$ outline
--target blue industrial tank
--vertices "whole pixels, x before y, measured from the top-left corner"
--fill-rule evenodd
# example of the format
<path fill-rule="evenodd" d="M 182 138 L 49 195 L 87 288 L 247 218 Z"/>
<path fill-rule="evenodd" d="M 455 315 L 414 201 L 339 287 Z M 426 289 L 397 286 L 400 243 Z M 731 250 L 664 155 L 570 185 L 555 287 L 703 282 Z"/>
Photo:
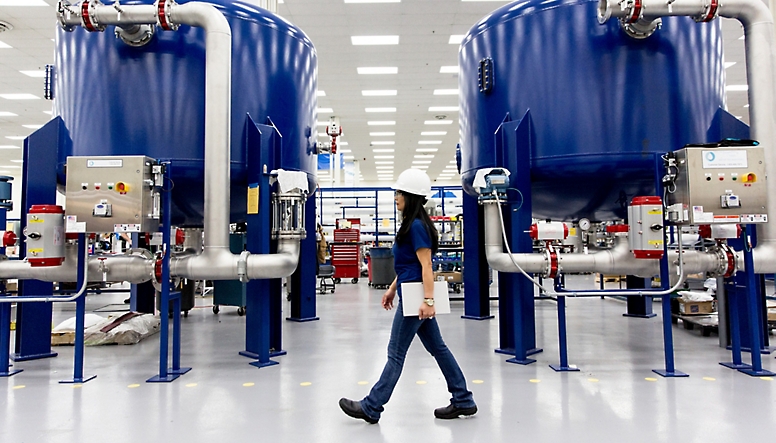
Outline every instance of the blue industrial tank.
<path fill-rule="evenodd" d="M 145 155 L 158 159 L 173 160 L 173 223 L 177 225 L 201 225 L 203 220 L 204 158 L 205 32 L 199 28 L 182 26 L 176 31 L 157 31 L 151 42 L 141 47 L 131 47 L 114 36 L 111 27 L 105 32 L 90 33 L 79 27 L 72 32 L 58 31 L 56 45 L 55 115 L 61 116 L 72 140 L 72 151 L 60 151 L 59 163 L 63 166 L 68 155 Z M 279 16 L 249 4 L 227 0 L 208 0 L 225 15 L 231 27 L 232 39 L 231 178 L 232 221 L 240 220 L 246 211 L 247 192 L 245 132 L 247 114 L 257 123 L 266 125 L 269 118 L 282 136 L 280 168 L 307 172 L 313 184 L 315 170 L 317 59 L 315 48 L 304 32 Z M 154 0 L 139 0 L 122 4 L 152 4 Z"/>
<path fill-rule="evenodd" d="M 520 119 L 529 109 L 535 133 L 530 154 L 533 212 L 535 217 L 569 221 L 585 217 L 595 220 L 625 218 L 627 203 L 634 195 L 654 195 L 654 153 L 672 151 L 688 143 L 707 142 L 709 129 L 715 114 L 724 104 L 723 46 L 719 22 L 697 23 L 686 17 L 664 18 L 661 28 L 648 38 L 638 39 L 628 36 L 615 18 L 600 26 L 597 20 L 597 0 L 527 0 L 506 5 L 484 18 L 472 28 L 463 40 L 459 54 L 460 76 L 461 172 L 466 191 L 473 195 L 471 184 L 477 169 L 496 165 L 494 134 L 508 112 L 513 120 Z M 480 93 L 478 74 L 480 61 L 487 58 L 493 61 L 494 84 L 490 92 Z"/>

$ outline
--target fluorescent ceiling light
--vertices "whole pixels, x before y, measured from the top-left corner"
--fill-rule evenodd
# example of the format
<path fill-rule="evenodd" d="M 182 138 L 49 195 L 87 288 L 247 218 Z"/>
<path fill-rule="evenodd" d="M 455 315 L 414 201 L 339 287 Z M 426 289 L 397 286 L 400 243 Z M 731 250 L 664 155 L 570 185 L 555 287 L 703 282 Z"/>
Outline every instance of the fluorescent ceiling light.
<path fill-rule="evenodd" d="M 342 141 L 337 144 L 340 146 L 347 146 L 350 144 L 346 141 Z"/>
<path fill-rule="evenodd" d="M 742 107 L 746 108 L 749 108 L 750 106 L 751 105 L 747 104 Z"/>
<path fill-rule="evenodd" d="M 394 125 L 397 123 L 394 121 L 369 121 L 367 122 L 368 126 L 389 126 Z"/>
<path fill-rule="evenodd" d="M 354 160 L 354 156 L 352 155 L 347 155 L 342 157 L 344 158 L 342 159 L 347 160 Z"/>
<path fill-rule="evenodd" d="M 392 155 L 375 155 L 374 158 L 377 159 L 392 159 L 395 157 Z"/>
<path fill-rule="evenodd" d="M 0 149 L 22 149 L 19 146 L 7 145 L 0 145 Z"/>
<path fill-rule="evenodd" d="M 49 115 L 53 115 L 53 111 L 41 111 L 45 114 Z"/>
<path fill-rule="evenodd" d="M 737 63 L 735 62 L 725 62 L 724 64 L 724 68 L 726 69 L 730 67 L 731 67 Z"/>
<path fill-rule="evenodd" d="M 16 163 L 23 163 L 23 160 L 10 160 L 11 162 Z"/>
<path fill-rule="evenodd" d="M 317 112 L 322 113 L 333 113 L 333 108 L 317 108 Z"/>
<path fill-rule="evenodd" d="M 448 125 L 453 123 L 453 121 L 451 120 L 429 120 L 424 122 L 424 124 L 429 125 Z"/>
<path fill-rule="evenodd" d="M 725 89 L 729 92 L 743 92 L 748 91 L 748 85 L 726 85 Z"/>
<path fill-rule="evenodd" d="M 373 141 L 372 143 L 371 141 L 371 145 L 394 145 L 396 141 Z M 379 150 L 375 149 L 374 151 L 392 152 L 394 151 L 393 149 L 387 150 Z"/>
<path fill-rule="evenodd" d="M 23 140 L 27 138 L 27 136 L 6 136 L 5 138 L 12 140 Z"/>
<path fill-rule="evenodd" d="M 379 180 L 377 181 L 393 181 L 393 178 L 386 178 L 388 177 L 384 178 L 382 177 L 377 179 Z"/>
<path fill-rule="evenodd" d="M 394 136 L 395 134 L 395 132 L 370 132 L 369 135 L 372 136 Z"/>
<path fill-rule="evenodd" d="M 1 41 L 0 42 L 0 49 L 7 49 L 12 48 L 11 46 Z"/>
<path fill-rule="evenodd" d="M 394 166 L 376 166 L 375 168 L 378 170 L 389 170 L 387 169 L 393 170 L 394 168 Z"/>
<path fill-rule="evenodd" d="M 451 35 L 448 42 L 449 44 L 453 44 L 460 45 L 465 35 Z"/>
<path fill-rule="evenodd" d="M 433 91 L 433 95 L 457 95 L 459 94 L 459 90 L 457 89 L 436 89 Z"/>
<path fill-rule="evenodd" d="M 440 69 L 440 73 L 458 74 L 459 72 L 459 66 L 455 65 L 457 66 L 442 66 Z"/>
<path fill-rule="evenodd" d="M 357 67 L 358 74 L 363 75 L 369 75 L 390 74 L 398 74 L 398 67 Z"/>
<path fill-rule="evenodd" d="M 431 106 L 433 107 L 429 107 L 429 112 L 458 112 L 460 107 L 456 106 Z"/>
<path fill-rule="evenodd" d="M 416 152 L 437 152 L 438 150 L 438 148 L 420 148 L 416 149 Z"/>
<path fill-rule="evenodd" d="M 370 113 L 392 113 L 396 112 L 396 108 L 394 107 L 384 107 L 380 108 L 365 108 L 365 112 Z"/>
<path fill-rule="evenodd" d="M 0 111 L 0 117 L 13 117 L 18 116 L 17 114 L 10 112 L 4 111 Z"/>
<path fill-rule="evenodd" d="M 318 137 L 329 137 L 327 136 L 329 135 L 324 132 L 318 132 Z"/>
<path fill-rule="evenodd" d="M 325 121 L 317 121 L 317 126 L 328 126 L 329 124 L 329 122 Z"/>
<path fill-rule="evenodd" d="M 31 129 L 38 129 L 44 126 L 41 124 L 29 124 L 27 125 L 22 125 L 23 127 Z"/>
<path fill-rule="evenodd" d="M 445 131 L 427 131 L 425 132 L 421 132 L 421 136 L 443 136 L 447 134 L 447 132 Z"/>
<path fill-rule="evenodd" d="M 338 150 L 338 152 L 343 154 L 347 153 L 351 153 L 352 151 L 353 150 L 345 149 L 340 149 L 342 150 Z"/>
<path fill-rule="evenodd" d="M 317 90 L 316 96 L 317 95 L 319 97 L 326 96 L 326 92 L 323 90 Z"/>
<path fill-rule="evenodd" d="M 375 161 L 375 164 L 381 165 L 384 164 L 394 164 L 394 161 Z"/>
<path fill-rule="evenodd" d="M 39 70 L 34 70 L 32 71 L 20 71 L 21 73 L 30 77 L 39 78 L 44 78 L 45 76 L 45 71 Z"/>
<path fill-rule="evenodd" d="M 43 0 L 0 0 L 0 7 L 5 6 L 12 6 L 16 7 L 21 6 L 37 7 L 44 6 L 50 6 Z"/>
<path fill-rule="evenodd" d="M 430 167 L 426 165 L 412 165 L 411 168 L 416 169 L 427 169 Z"/>
<path fill-rule="evenodd" d="M 34 100 L 39 99 L 41 98 L 32 94 L 24 93 L 15 93 L 13 94 L 0 94 L 0 98 L 3 98 L 9 100 Z"/>
<path fill-rule="evenodd" d="M 449 164 L 450 163 L 453 164 L 457 164 L 457 161 L 455 160 L 450 160 Z"/>
<path fill-rule="evenodd" d="M 344 3 L 394 3 L 398 3 L 402 0 L 344 0 Z"/>
<path fill-rule="evenodd" d="M 382 36 L 351 36 L 351 41 L 353 45 L 399 45 L 399 35 L 384 35 Z"/>
<path fill-rule="evenodd" d="M 414 158 L 419 159 L 430 159 L 436 157 L 433 155 L 428 155 L 421 154 L 417 155 L 414 155 Z"/>
<path fill-rule="evenodd" d="M 413 165 L 418 164 L 431 164 L 431 161 L 427 160 L 415 160 L 411 163 L 413 163 Z"/>
<path fill-rule="evenodd" d="M 362 90 L 362 95 L 365 96 L 396 96 L 397 94 L 397 90 Z"/>
<path fill-rule="evenodd" d="M 417 143 L 421 145 L 437 145 L 442 143 L 442 141 L 440 140 L 421 140 Z"/>

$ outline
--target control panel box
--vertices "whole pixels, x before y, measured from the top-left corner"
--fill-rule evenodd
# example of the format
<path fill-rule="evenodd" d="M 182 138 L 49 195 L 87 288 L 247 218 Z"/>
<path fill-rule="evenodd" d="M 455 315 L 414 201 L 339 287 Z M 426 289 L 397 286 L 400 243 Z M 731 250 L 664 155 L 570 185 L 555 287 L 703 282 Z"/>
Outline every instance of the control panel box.
<path fill-rule="evenodd" d="M 667 185 L 667 202 L 669 220 L 679 223 L 687 223 L 696 225 L 719 223 L 767 223 L 767 187 L 763 147 L 720 147 L 714 148 L 689 146 L 675 152 L 676 158 L 675 171 L 676 175 L 674 183 Z"/>
<path fill-rule="evenodd" d="M 161 168 L 154 159 L 143 156 L 72 156 L 67 158 L 66 175 L 66 231 L 71 232 L 156 232 L 159 226 L 160 202 L 157 190 L 161 185 Z"/>

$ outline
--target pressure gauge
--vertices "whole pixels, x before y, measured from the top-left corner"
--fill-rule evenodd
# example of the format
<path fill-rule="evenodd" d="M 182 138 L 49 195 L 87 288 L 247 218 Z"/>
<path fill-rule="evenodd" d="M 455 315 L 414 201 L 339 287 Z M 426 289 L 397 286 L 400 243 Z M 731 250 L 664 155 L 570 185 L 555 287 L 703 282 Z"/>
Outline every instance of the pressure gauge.
<path fill-rule="evenodd" d="M 586 218 L 583 218 L 578 221 L 579 228 L 582 230 L 586 231 L 590 229 L 591 225 L 591 224 L 590 220 Z"/>

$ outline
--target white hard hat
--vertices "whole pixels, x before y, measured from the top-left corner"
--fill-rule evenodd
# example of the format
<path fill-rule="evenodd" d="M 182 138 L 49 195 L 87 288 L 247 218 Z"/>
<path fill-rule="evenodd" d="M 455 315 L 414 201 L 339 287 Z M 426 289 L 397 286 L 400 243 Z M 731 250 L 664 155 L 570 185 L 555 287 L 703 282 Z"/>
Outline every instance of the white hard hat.
<path fill-rule="evenodd" d="M 397 181 L 392 187 L 392 189 L 425 197 L 429 197 L 431 193 L 431 181 L 428 175 L 424 171 L 417 169 L 407 169 L 400 174 Z"/>

